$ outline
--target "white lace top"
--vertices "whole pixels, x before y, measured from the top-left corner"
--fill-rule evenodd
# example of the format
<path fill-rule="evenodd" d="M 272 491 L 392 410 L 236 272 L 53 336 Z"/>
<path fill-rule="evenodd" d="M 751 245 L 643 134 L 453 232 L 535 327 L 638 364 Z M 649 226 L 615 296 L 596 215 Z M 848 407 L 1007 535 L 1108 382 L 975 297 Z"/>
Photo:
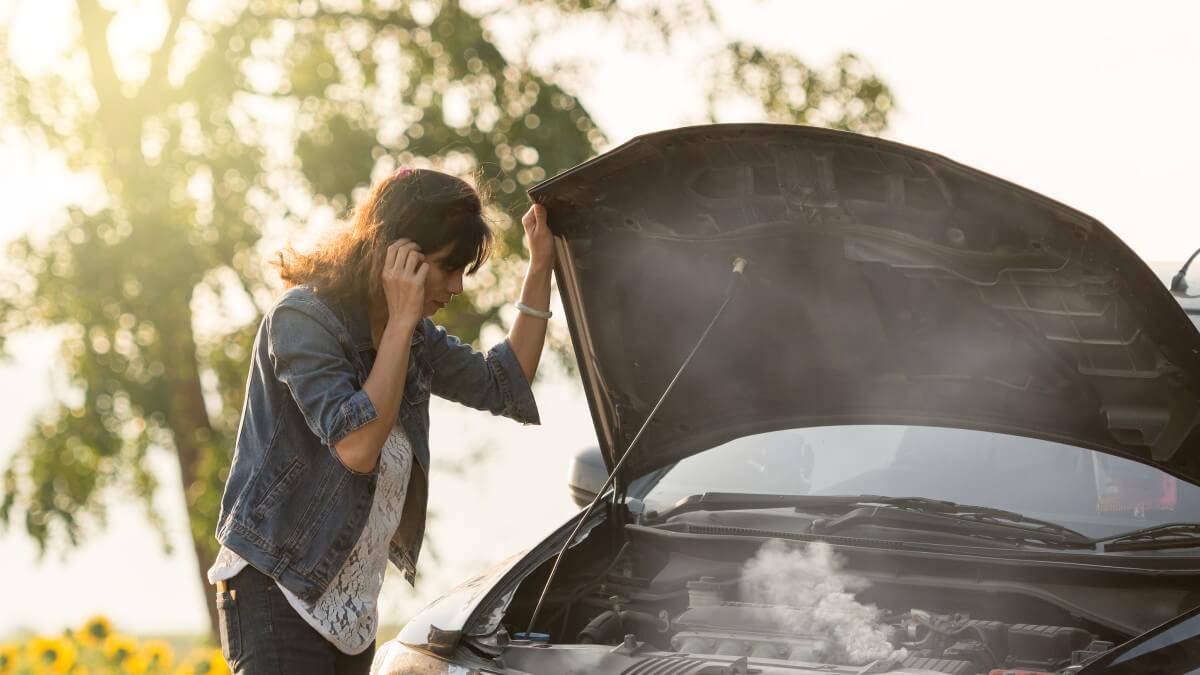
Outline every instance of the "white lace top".
<path fill-rule="evenodd" d="M 388 561 L 389 542 L 400 522 L 411 469 L 413 455 L 409 440 L 401 427 L 395 426 L 382 448 L 376 490 L 366 526 L 343 566 L 335 576 L 326 592 L 313 604 L 306 603 L 282 586 L 278 586 L 291 605 L 309 624 L 343 653 L 352 655 L 362 653 L 375 640 L 378 623 L 377 603 Z M 213 565 L 206 574 L 210 583 L 230 579 L 249 564 L 235 552 L 222 546 Z"/>

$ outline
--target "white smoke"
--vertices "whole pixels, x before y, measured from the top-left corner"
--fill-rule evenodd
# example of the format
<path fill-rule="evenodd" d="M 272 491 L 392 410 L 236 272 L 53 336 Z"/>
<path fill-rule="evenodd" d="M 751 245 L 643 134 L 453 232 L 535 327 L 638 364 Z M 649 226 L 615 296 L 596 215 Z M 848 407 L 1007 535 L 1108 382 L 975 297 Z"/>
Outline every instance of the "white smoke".
<path fill-rule="evenodd" d="M 802 549 L 790 549 L 776 539 L 764 545 L 755 557 L 747 563 L 741 577 L 741 596 L 744 601 L 769 605 L 781 631 L 823 638 L 825 645 L 825 658 L 838 664 L 861 665 L 880 659 L 901 660 L 908 654 L 905 650 L 896 650 L 889 641 L 887 627 L 879 622 L 880 612 L 872 605 L 864 605 L 855 600 L 854 593 L 867 587 L 866 581 L 841 571 L 843 563 L 826 543 L 815 542 Z"/>

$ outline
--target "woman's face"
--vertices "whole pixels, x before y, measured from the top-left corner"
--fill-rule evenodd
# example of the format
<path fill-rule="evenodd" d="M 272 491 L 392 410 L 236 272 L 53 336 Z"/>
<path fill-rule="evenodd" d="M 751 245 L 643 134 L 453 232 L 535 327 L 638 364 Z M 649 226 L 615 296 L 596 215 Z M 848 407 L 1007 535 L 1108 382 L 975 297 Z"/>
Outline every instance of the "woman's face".
<path fill-rule="evenodd" d="M 462 293 L 465 267 L 449 268 L 443 262 L 453 249 L 453 242 L 431 253 L 426 254 L 425 261 L 429 266 L 425 282 L 424 307 L 423 312 L 426 316 L 431 316 L 450 302 L 454 295 Z"/>

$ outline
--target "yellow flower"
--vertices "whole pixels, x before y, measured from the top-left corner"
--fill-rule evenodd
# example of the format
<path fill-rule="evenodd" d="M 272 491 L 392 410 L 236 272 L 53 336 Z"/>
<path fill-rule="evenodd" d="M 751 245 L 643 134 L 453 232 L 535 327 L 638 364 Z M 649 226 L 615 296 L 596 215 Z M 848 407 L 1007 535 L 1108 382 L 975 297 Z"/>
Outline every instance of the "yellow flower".
<path fill-rule="evenodd" d="M 15 672 L 20 660 L 20 648 L 15 644 L 0 644 L 0 675 L 8 675 Z"/>
<path fill-rule="evenodd" d="M 117 664 L 121 664 L 127 659 L 136 653 L 137 647 L 135 642 L 132 638 L 122 635 L 116 633 L 112 633 L 105 638 L 103 645 L 103 650 L 104 654 L 109 661 Z"/>
<path fill-rule="evenodd" d="M 149 669 L 149 664 L 140 652 L 128 656 L 122 663 L 122 670 L 130 675 L 145 675 Z"/>
<path fill-rule="evenodd" d="M 74 665 L 78 656 L 77 650 L 71 642 L 60 638 L 35 637 L 29 644 L 27 650 L 27 657 L 40 672 L 67 673 Z"/>
<path fill-rule="evenodd" d="M 78 630 L 75 634 L 81 643 L 90 646 L 96 646 L 101 645 L 104 641 L 112 632 L 112 628 L 109 619 L 102 615 L 97 615 L 88 619 Z"/>
<path fill-rule="evenodd" d="M 230 668 L 224 659 L 220 649 L 215 649 L 211 651 L 211 656 L 210 660 L 211 668 L 209 672 L 210 675 L 231 675 Z"/>
<path fill-rule="evenodd" d="M 169 671 L 174 664 L 174 654 L 170 644 L 162 640 L 153 640 L 144 644 L 138 654 L 139 660 L 145 664 L 146 668 L 152 671 Z"/>
<path fill-rule="evenodd" d="M 220 649 L 212 649 L 203 651 L 194 655 L 190 663 L 186 666 L 186 670 L 182 668 L 175 675 L 230 675 L 230 670 L 224 659 Z"/>

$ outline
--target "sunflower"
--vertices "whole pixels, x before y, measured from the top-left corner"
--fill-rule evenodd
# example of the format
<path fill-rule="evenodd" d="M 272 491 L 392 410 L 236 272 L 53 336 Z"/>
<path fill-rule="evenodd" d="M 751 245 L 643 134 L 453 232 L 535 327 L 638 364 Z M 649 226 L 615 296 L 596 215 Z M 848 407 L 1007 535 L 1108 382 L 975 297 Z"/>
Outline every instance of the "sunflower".
<path fill-rule="evenodd" d="M 111 624 L 108 618 L 102 615 L 95 615 L 87 620 L 74 634 L 82 645 L 97 646 L 101 645 L 112 632 Z"/>
<path fill-rule="evenodd" d="M 130 655 L 121 663 L 122 671 L 130 675 L 146 675 L 149 671 L 149 664 L 140 651 Z"/>
<path fill-rule="evenodd" d="M 211 664 L 209 675 L 231 675 L 230 668 L 224 659 L 220 649 L 215 649 L 211 651 L 210 665 Z"/>
<path fill-rule="evenodd" d="M 187 666 L 177 671 L 177 675 L 230 675 L 230 670 L 224 659 L 220 649 L 210 649 L 196 654 Z"/>
<path fill-rule="evenodd" d="M 152 640 L 143 644 L 137 655 L 140 661 L 144 663 L 147 669 L 151 671 L 169 671 L 174 664 L 174 654 L 170 644 L 162 640 Z"/>
<path fill-rule="evenodd" d="M 125 660 L 135 654 L 137 650 L 137 646 L 134 640 L 130 637 L 111 632 L 105 639 L 103 643 L 103 650 L 104 654 L 109 661 L 116 664 L 123 664 Z"/>
<path fill-rule="evenodd" d="M 8 675 L 15 672 L 20 660 L 20 648 L 15 644 L 7 644 L 0 644 L 0 675 Z"/>
<path fill-rule="evenodd" d="M 34 637 L 30 642 L 27 649 L 27 658 L 38 670 L 54 673 L 67 673 L 74 665 L 78 656 L 75 646 L 70 642 L 61 638 Z"/>

